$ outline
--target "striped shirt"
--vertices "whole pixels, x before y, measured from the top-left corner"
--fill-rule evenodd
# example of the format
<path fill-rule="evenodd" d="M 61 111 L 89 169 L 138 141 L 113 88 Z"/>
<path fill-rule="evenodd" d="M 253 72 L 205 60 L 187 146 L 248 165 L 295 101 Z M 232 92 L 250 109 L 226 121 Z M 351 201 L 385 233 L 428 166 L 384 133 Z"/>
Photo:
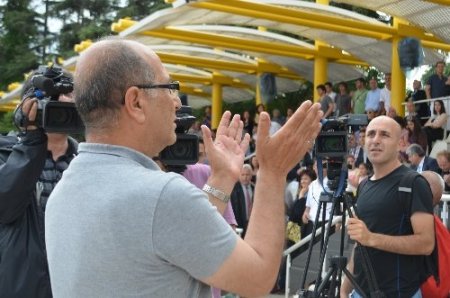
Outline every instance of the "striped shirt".
<path fill-rule="evenodd" d="M 78 145 L 76 141 L 71 138 L 68 138 L 69 145 L 67 150 L 65 154 L 61 156 L 55 161 L 53 159 L 52 154 L 49 150 L 47 153 L 47 157 L 45 163 L 44 168 L 38 180 L 36 187 L 36 197 L 38 201 L 38 205 L 42 208 L 40 211 L 44 212 L 45 210 L 48 198 L 59 180 L 61 179 L 63 173 L 68 167 L 72 159 L 76 156 L 77 150 Z"/>

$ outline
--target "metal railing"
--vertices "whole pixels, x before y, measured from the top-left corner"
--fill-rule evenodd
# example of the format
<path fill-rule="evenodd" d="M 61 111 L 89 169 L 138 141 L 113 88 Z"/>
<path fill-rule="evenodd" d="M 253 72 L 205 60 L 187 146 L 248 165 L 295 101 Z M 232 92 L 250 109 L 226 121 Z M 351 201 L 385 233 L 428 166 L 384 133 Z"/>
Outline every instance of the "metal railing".
<path fill-rule="evenodd" d="M 449 223 L 449 210 L 450 198 L 450 194 L 443 194 L 441 198 L 441 202 L 443 202 L 443 207 L 441 212 L 440 217 L 443 223 L 448 230 L 450 228 Z"/>
<path fill-rule="evenodd" d="M 308 250 L 309 244 L 313 236 L 311 232 L 311 234 L 302 239 L 294 245 L 288 248 L 283 252 L 283 256 L 286 256 L 286 267 L 285 290 L 285 298 L 289 297 L 290 287 L 289 289 L 290 279 L 290 270 L 292 263 L 291 257 L 291 253 L 298 250 L 302 253 Z M 319 227 L 316 231 L 314 235 L 314 244 L 320 241 L 322 233 L 322 227 Z M 342 216 L 334 216 L 332 222 L 332 227 L 335 227 L 337 224 L 342 222 Z M 335 229 L 332 229 L 331 234 L 335 233 Z M 327 237 L 326 233 L 324 236 Z"/>

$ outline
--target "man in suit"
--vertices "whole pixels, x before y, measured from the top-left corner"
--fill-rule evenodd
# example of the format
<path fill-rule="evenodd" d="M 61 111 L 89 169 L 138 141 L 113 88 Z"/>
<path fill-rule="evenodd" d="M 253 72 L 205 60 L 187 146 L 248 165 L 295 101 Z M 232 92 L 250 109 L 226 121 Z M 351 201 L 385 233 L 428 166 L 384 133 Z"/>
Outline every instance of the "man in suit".
<path fill-rule="evenodd" d="M 417 80 L 414 80 L 413 85 L 413 89 L 415 90 L 411 93 L 409 95 L 406 99 L 406 101 L 412 100 L 412 102 L 414 102 L 428 98 L 425 92 L 422 88 L 422 86 L 421 81 Z M 415 106 L 415 112 L 417 116 L 420 120 L 421 124 L 424 125 L 426 121 L 427 121 L 431 114 L 430 112 L 430 108 L 428 103 L 421 103 L 416 105 Z"/>
<path fill-rule="evenodd" d="M 425 152 L 421 146 L 417 144 L 412 144 L 407 148 L 406 153 L 407 155 L 411 164 L 411 168 L 419 173 L 421 173 L 428 170 L 431 171 L 438 172 L 439 168 L 437 162 L 434 158 L 427 156 L 425 156 Z"/>
<path fill-rule="evenodd" d="M 239 182 L 236 183 L 232 191 L 231 196 L 231 202 L 237 223 L 239 228 L 243 228 L 243 232 L 242 236 L 244 236 L 247 229 L 248 220 L 249 220 L 253 203 L 253 197 L 254 189 L 252 184 L 251 186 L 252 171 L 252 167 L 248 164 L 244 164 L 241 171 Z"/>

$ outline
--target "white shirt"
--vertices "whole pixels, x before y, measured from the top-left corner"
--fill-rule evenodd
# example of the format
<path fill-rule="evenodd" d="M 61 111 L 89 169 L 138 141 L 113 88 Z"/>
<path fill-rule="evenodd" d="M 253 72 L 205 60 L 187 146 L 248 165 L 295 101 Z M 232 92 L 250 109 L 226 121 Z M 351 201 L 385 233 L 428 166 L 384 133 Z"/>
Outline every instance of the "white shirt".
<path fill-rule="evenodd" d="M 285 192 L 285 203 L 289 211 L 297 198 L 297 194 L 299 186 L 299 182 L 297 180 L 293 180 L 286 185 Z"/>
<path fill-rule="evenodd" d="M 423 169 L 423 168 L 425 157 L 423 157 L 421 161 L 418 165 L 416 170 L 418 173 L 422 173 Z"/>
<path fill-rule="evenodd" d="M 249 203 L 248 200 L 250 200 L 250 206 L 254 205 L 253 204 L 253 199 L 252 189 L 250 185 L 251 184 L 245 185 L 244 186 L 241 182 L 241 186 L 244 194 L 245 200 L 245 206 L 246 210 L 247 218 L 248 219 L 250 215 L 249 212 L 251 210 L 248 210 Z M 247 197 L 247 192 L 248 194 L 249 197 Z"/>
<path fill-rule="evenodd" d="M 277 132 L 281 127 L 281 126 L 278 122 L 274 121 L 271 121 L 271 124 L 269 130 L 269 135 L 271 136 Z"/>
<path fill-rule="evenodd" d="M 309 186 L 306 203 L 306 207 L 310 208 L 309 212 L 309 216 L 310 220 L 314 222 L 317 214 L 319 203 L 321 193 L 325 190 L 330 193 L 330 191 L 327 185 L 328 179 L 327 177 L 324 177 L 323 182 L 324 189 L 318 179 L 314 180 Z M 332 208 L 332 202 L 326 203 L 326 220 L 330 219 L 331 206 Z M 323 220 L 322 219 L 323 205 L 319 217 L 319 221 Z"/>
<path fill-rule="evenodd" d="M 391 105 L 391 98 L 390 100 L 391 95 L 391 91 L 386 88 L 386 85 L 380 92 L 380 102 L 384 102 L 384 106 L 387 113 L 388 112 Z"/>

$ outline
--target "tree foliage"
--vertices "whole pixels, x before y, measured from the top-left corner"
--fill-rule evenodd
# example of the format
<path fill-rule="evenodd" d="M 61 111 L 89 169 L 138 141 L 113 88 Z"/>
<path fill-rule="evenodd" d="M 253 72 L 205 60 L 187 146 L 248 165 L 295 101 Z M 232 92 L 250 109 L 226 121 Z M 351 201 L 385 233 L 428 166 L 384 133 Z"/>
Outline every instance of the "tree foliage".
<path fill-rule="evenodd" d="M 4 90 L 10 83 L 23 80 L 23 74 L 36 67 L 38 63 L 38 57 L 36 49 L 38 43 L 36 38 L 37 32 L 36 13 L 29 9 L 30 1 L 22 0 L 8 0 L 5 5 L 0 7 L 3 18 L 0 27 L 0 90 Z"/>
<path fill-rule="evenodd" d="M 11 131 L 16 129 L 13 124 L 13 112 L 10 112 L 6 113 L 0 113 L 0 134 L 6 134 Z"/>
<path fill-rule="evenodd" d="M 117 14 L 117 18 L 122 18 L 129 17 L 135 20 L 139 20 L 144 18 L 150 14 L 150 12 L 154 12 L 160 10 L 164 8 L 170 7 L 170 4 L 165 3 L 164 1 L 144 0 L 129 0 L 127 6 L 120 8 Z"/>

